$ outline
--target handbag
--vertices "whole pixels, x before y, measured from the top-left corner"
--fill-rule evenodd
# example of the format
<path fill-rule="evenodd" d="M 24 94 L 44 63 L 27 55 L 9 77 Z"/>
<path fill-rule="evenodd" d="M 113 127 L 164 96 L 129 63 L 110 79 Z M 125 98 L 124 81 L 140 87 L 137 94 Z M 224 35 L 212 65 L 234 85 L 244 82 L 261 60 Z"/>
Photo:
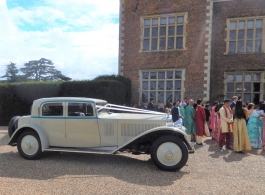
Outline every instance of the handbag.
<path fill-rule="evenodd" d="M 205 123 L 205 133 L 207 137 L 211 137 L 210 136 L 209 128 L 206 122 Z"/>

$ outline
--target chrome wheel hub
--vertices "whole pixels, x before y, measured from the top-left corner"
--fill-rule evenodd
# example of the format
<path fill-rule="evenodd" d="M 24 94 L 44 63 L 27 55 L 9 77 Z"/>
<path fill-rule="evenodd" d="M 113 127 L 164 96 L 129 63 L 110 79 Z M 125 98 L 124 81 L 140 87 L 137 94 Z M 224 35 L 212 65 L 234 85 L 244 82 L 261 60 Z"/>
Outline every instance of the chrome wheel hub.
<path fill-rule="evenodd" d="M 177 164 L 181 161 L 182 157 L 182 152 L 179 146 L 176 144 L 172 142 L 165 142 L 158 147 L 157 152 L 157 158 L 160 162 L 161 163 L 166 166 L 173 166 Z"/>

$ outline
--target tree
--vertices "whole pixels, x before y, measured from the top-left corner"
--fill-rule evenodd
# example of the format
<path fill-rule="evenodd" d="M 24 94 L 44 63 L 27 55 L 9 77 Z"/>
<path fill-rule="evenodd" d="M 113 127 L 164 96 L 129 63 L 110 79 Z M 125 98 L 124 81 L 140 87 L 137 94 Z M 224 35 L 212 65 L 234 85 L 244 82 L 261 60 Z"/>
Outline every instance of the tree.
<path fill-rule="evenodd" d="M 20 69 L 21 72 L 24 73 L 24 77 L 28 80 L 41 81 L 46 81 L 50 80 L 57 81 L 61 80 L 63 81 L 67 81 L 71 80 L 71 78 L 64 76 L 61 72 L 61 71 L 56 70 L 54 66 L 52 61 L 44 58 L 39 59 L 41 60 L 33 60 L 28 62 L 24 64 L 25 67 Z"/>
<path fill-rule="evenodd" d="M 16 64 L 12 62 L 9 63 L 11 64 L 6 65 L 6 74 L 0 77 L 1 78 L 5 78 L 8 80 L 6 81 L 13 82 L 17 82 L 19 81 L 20 75 L 18 75 L 19 71 L 16 67 Z"/>

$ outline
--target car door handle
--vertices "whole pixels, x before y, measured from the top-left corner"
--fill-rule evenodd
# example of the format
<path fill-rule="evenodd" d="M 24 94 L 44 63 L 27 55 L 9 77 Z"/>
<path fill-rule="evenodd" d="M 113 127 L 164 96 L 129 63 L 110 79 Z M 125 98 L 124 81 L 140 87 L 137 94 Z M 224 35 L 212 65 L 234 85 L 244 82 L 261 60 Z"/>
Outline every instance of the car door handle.
<path fill-rule="evenodd" d="M 45 121 L 40 121 L 40 123 L 43 123 Z"/>

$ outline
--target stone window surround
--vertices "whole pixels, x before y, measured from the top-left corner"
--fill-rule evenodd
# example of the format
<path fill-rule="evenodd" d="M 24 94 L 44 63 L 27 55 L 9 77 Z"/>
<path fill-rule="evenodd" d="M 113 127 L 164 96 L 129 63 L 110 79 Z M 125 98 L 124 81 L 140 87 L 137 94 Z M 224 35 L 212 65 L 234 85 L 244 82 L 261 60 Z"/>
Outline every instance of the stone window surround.
<path fill-rule="evenodd" d="M 188 23 L 188 12 L 177 12 L 179 13 L 164 14 L 145 16 L 141 16 L 140 22 L 141 30 L 141 36 L 140 40 L 141 40 L 140 48 L 140 52 L 151 52 L 168 51 L 175 51 L 186 50 L 186 39 L 187 35 L 186 31 L 186 27 Z M 144 36 L 144 20 L 147 19 L 160 18 L 167 17 L 171 17 L 173 16 L 177 18 L 178 16 L 182 16 L 184 17 L 183 30 L 183 48 L 179 49 L 167 49 L 159 50 L 161 49 L 156 50 L 152 50 L 151 46 L 150 49 L 151 50 L 143 50 Z M 166 39 L 167 41 L 168 36 L 169 35 L 165 35 Z M 173 42 L 175 42 L 174 44 L 176 47 L 176 40 Z M 167 23 L 166 27 L 170 26 Z M 174 37 L 176 38 L 177 36 L 175 35 Z M 166 45 L 168 44 L 166 40 Z M 176 22 L 175 25 L 176 26 L 177 26 Z M 149 37 L 152 38 L 152 36 Z M 158 27 L 160 26 L 159 24 Z M 158 43 L 159 45 L 159 40 Z M 176 32 L 175 33 L 176 35 Z M 159 39 L 159 36 L 158 37 Z"/>
<path fill-rule="evenodd" d="M 232 18 L 228 18 L 226 21 L 226 27 L 225 29 L 226 33 L 226 37 L 225 41 L 226 43 L 226 50 L 224 54 L 232 55 L 235 54 L 247 54 L 264 53 L 265 51 L 265 16 L 254 16 L 252 17 L 244 17 Z M 230 53 L 229 51 L 230 33 L 230 22 L 234 22 L 233 21 L 237 22 L 238 25 L 239 21 L 245 21 L 245 38 L 241 40 L 243 41 L 244 39 L 244 52 L 237 52 L 238 42 L 238 26 L 237 24 L 236 33 L 236 38 L 235 40 L 236 44 L 235 46 L 236 50 L 234 53 Z M 262 43 L 262 45 L 261 52 L 255 52 L 255 46 L 254 41 L 256 38 L 255 39 L 256 25 L 256 20 L 260 20 L 258 19 L 263 19 L 262 34 L 262 39 L 261 37 Z M 251 52 L 246 52 L 246 43 L 248 38 L 247 37 L 247 29 L 252 29 L 254 30 L 253 35 L 253 39 L 249 39 L 249 40 L 253 40 L 253 51 Z M 254 20 L 254 27 L 252 28 L 247 28 L 247 21 L 249 20 Z"/>
<path fill-rule="evenodd" d="M 144 102 L 142 99 L 142 91 L 148 91 L 147 103 L 150 99 L 151 98 L 150 93 L 152 90 L 148 89 L 149 90 L 143 90 L 142 82 L 144 81 L 143 78 L 143 72 L 155 72 L 178 71 L 182 72 L 182 74 L 181 79 L 174 79 L 176 78 L 171 79 L 169 79 L 173 81 L 173 86 L 172 90 L 167 90 L 166 87 L 165 88 L 164 90 L 161 90 L 157 89 L 152 91 L 155 91 L 156 93 L 156 104 L 164 103 L 166 106 L 166 95 L 165 93 L 164 96 L 164 102 L 158 102 L 158 98 L 157 100 L 158 95 L 158 91 L 163 91 L 166 93 L 166 91 L 172 91 L 173 92 L 172 103 L 175 99 L 179 99 L 179 97 L 174 97 L 175 95 L 175 91 L 179 91 L 182 99 L 184 98 L 185 86 L 184 86 L 186 74 L 186 69 L 184 68 L 170 68 L 166 69 L 140 69 L 139 72 L 139 79 L 140 83 L 139 94 L 139 102 Z M 175 90 L 174 86 L 175 86 L 174 80 L 180 80 L 181 82 L 181 89 L 179 90 Z M 166 86 L 166 80 L 167 82 L 166 75 L 164 80 L 165 82 L 165 86 Z M 156 81 L 160 80 L 157 78 L 153 80 L 155 81 Z M 148 81 L 153 81 L 149 77 Z M 156 85 L 158 86 L 158 82 Z"/>
<path fill-rule="evenodd" d="M 251 94 L 251 103 L 253 100 L 254 94 L 260 94 L 259 99 L 262 100 L 265 98 L 265 72 L 261 70 L 262 71 L 235 71 L 225 72 L 224 75 L 224 90 L 225 98 L 230 98 L 226 96 L 228 93 L 231 94 L 233 93 L 234 94 L 229 96 L 239 95 L 240 94 L 244 99 L 244 94 Z M 260 83 L 260 92 L 255 92 L 252 90 L 249 92 L 237 92 L 235 91 L 236 87 L 235 83 L 241 83 L 245 85 L 245 83 L 251 83 L 252 85 L 251 87 L 253 88 L 253 83 Z M 244 78 L 245 75 L 250 74 L 251 74 L 253 78 L 254 73 L 259 74 L 260 74 L 260 80 L 255 81 L 252 77 L 252 80 L 250 81 L 245 81 Z M 242 81 L 236 81 L 236 79 L 235 77 L 233 81 L 228 81 L 228 75 L 241 75 L 243 76 Z M 227 84 L 229 83 L 234 83 L 234 92 L 228 92 L 227 90 Z M 243 102 L 248 101 L 250 100 L 247 100 L 243 99 Z"/>

